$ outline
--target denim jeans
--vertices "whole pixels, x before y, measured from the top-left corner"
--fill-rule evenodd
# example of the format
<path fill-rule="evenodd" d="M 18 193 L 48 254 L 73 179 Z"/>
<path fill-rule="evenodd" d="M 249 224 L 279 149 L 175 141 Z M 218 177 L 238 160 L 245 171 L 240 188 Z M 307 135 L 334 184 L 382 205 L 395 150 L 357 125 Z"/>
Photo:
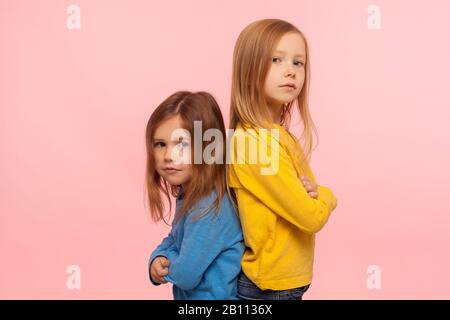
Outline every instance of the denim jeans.
<path fill-rule="evenodd" d="M 238 278 L 238 298 L 241 300 L 301 300 L 304 293 L 308 290 L 310 285 L 307 285 L 303 287 L 296 288 L 285 290 L 262 290 L 257 287 L 242 271 Z"/>

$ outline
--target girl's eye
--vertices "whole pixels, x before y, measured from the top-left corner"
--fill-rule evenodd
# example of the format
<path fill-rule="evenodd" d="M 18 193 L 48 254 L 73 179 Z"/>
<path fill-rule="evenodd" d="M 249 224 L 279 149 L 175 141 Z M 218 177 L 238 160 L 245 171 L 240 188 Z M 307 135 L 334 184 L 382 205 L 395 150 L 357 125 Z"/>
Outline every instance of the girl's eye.
<path fill-rule="evenodd" d="M 272 62 L 275 62 L 273 63 L 277 62 L 281 62 L 281 59 L 278 57 L 274 57 L 272 58 Z"/>
<path fill-rule="evenodd" d="M 154 148 L 161 148 L 165 146 L 166 145 L 162 142 L 157 142 L 153 144 Z"/>
<path fill-rule="evenodd" d="M 189 146 L 189 143 L 185 142 L 186 141 L 182 141 L 179 143 L 181 146 L 181 147 L 185 148 Z"/>
<path fill-rule="evenodd" d="M 296 61 L 295 60 L 294 65 L 299 66 L 304 66 L 304 62 L 300 61 Z"/>

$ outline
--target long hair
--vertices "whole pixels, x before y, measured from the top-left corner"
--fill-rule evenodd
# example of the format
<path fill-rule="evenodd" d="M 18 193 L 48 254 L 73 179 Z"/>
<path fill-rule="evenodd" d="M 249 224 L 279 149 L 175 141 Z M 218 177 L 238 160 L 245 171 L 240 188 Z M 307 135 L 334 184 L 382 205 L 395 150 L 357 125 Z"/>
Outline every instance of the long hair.
<path fill-rule="evenodd" d="M 271 128 L 270 119 L 270 109 L 263 93 L 265 80 L 269 70 L 273 52 L 282 36 L 293 32 L 298 34 L 304 39 L 306 52 L 305 71 L 305 78 L 302 90 L 297 98 L 283 107 L 280 125 L 286 128 L 288 133 L 302 146 L 304 152 L 303 160 L 309 162 L 313 147 L 313 130 L 317 138 L 318 135 L 310 114 L 308 104 L 310 77 L 310 63 L 307 39 L 301 31 L 289 22 L 277 19 L 265 19 L 256 21 L 247 26 L 239 35 L 234 49 L 233 60 L 232 82 L 230 116 L 230 128 L 235 130 L 238 122 L 258 128 Z M 296 104 L 303 124 L 303 131 L 299 140 L 287 130 L 290 124 L 293 104 Z"/>
<path fill-rule="evenodd" d="M 225 140 L 225 127 L 221 111 L 216 101 L 212 95 L 206 92 L 198 92 L 180 91 L 173 94 L 160 104 L 152 114 L 148 121 L 146 129 L 146 143 L 147 159 L 145 179 L 146 183 L 146 194 L 152 219 L 156 222 L 162 220 L 168 224 L 168 218 L 163 199 L 164 197 L 169 204 L 169 214 L 172 209 L 171 196 L 176 197 L 182 186 L 171 185 L 159 175 L 155 167 L 153 140 L 154 134 L 160 123 L 176 115 L 181 117 L 184 129 L 188 131 L 193 139 L 201 139 L 200 145 L 202 156 L 206 145 L 202 134 L 209 129 L 218 129 Z M 194 177 L 186 183 L 182 204 L 175 214 L 175 220 L 186 214 L 189 209 L 196 206 L 202 197 L 207 196 L 214 190 L 217 194 L 217 198 L 212 205 L 218 212 L 223 197 L 227 189 L 226 184 L 226 175 L 225 160 L 207 164 L 202 160 L 200 164 L 193 162 L 195 141 L 191 146 L 191 163 Z M 219 147 L 215 158 L 225 157 L 225 143 L 215 141 Z M 201 137 L 195 137 L 194 132 L 194 121 L 201 121 Z"/>

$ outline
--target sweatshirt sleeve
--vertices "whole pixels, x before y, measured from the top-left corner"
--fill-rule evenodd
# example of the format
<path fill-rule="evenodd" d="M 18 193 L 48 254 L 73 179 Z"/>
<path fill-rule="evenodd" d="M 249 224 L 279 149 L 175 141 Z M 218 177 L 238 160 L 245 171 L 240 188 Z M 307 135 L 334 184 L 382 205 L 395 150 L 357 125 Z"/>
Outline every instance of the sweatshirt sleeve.
<path fill-rule="evenodd" d="M 156 257 L 161 256 L 168 258 L 170 260 L 168 256 L 169 256 L 169 252 L 174 251 L 175 251 L 175 242 L 173 236 L 172 231 L 171 231 L 168 236 L 164 238 L 160 245 L 154 250 L 150 257 L 148 261 L 148 266 L 149 278 L 153 285 L 159 285 L 159 283 L 156 283 L 152 278 L 150 272 L 150 267 L 153 261 Z"/>
<path fill-rule="evenodd" d="M 185 223 L 183 240 L 179 252 L 169 251 L 169 258 L 172 262 L 169 266 L 169 273 L 164 279 L 172 283 L 183 290 L 190 290 L 196 287 L 200 282 L 206 270 L 224 248 L 226 243 L 224 236 L 223 225 L 227 223 L 223 219 L 223 215 L 218 216 L 214 213 L 210 212 L 198 220 L 193 219 L 202 209 L 196 209 L 188 213 Z"/>
<path fill-rule="evenodd" d="M 318 186 L 318 199 L 314 199 L 310 197 L 297 175 L 291 158 L 287 152 L 277 139 L 270 137 L 265 142 L 256 136 L 252 135 L 248 135 L 249 143 L 259 144 L 259 148 L 264 147 L 263 142 L 272 153 L 277 152 L 278 156 L 269 158 L 269 166 L 276 169 L 270 174 L 267 174 L 267 165 L 262 165 L 258 162 L 249 162 L 249 149 L 239 147 L 237 144 L 233 144 L 234 160 L 231 165 L 232 177 L 237 180 L 240 187 L 245 189 L 269 208 L 275 213 L 291 223 L 304 232 L 310 234 L 314 234 L 321 230 L 326 223 L 332 211 L 337 206 L 337 201 L 331 190 L 323 186 Z M 265 174 L 262 173 L 266 170 Z"/>

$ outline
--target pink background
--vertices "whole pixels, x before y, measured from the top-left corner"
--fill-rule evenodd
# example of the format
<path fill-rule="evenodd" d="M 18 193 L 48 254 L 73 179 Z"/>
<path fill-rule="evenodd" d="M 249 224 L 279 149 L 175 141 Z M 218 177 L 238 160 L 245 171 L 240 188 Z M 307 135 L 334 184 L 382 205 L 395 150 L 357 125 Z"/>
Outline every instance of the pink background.
<path fill-rule="evenodd" d="M 48 299 L 171 299 L 171 286 L 153 287 L 147 279 L 147 256 L 169 230 L 165 225 L 152 223 L 144 205 L 145 125 L 153 109 L 167 96 L 177 90 L 207 90 L 214 94 L 228 120 L 232 55 L 235 40 L 242 29 L 256 19 L 274 17 L 289 20 L 306 33 L 311 49 L 312 77 L 310 105 L 320 136 L 320 143 L 313 155 L 312 166 L 318 182 L 331 188 L 338 198 L 338 206 L 328 224 L 317 236 L 314 282 L 304 299 L 413 299 L 450 298 L 450 239 L 449 106 L 450 46 L 448 40 L 450 1 L 365 0 L 225 1 L 116 1 L 106 0 L 44 1 L 0 0 L 0 298 Z M 71 3 L 81 7 L 81 30 L 66 29 L 67 8 Z M 381 8 L 381 30 L 368 30 L 366 8 L 373 3 Z M 68 290 L 66 267 L 77 264 L 81 269 L 81 290 Z M 381 290 L 370 290 L 366 284 L 370 264 L 381 268 Z"/>

